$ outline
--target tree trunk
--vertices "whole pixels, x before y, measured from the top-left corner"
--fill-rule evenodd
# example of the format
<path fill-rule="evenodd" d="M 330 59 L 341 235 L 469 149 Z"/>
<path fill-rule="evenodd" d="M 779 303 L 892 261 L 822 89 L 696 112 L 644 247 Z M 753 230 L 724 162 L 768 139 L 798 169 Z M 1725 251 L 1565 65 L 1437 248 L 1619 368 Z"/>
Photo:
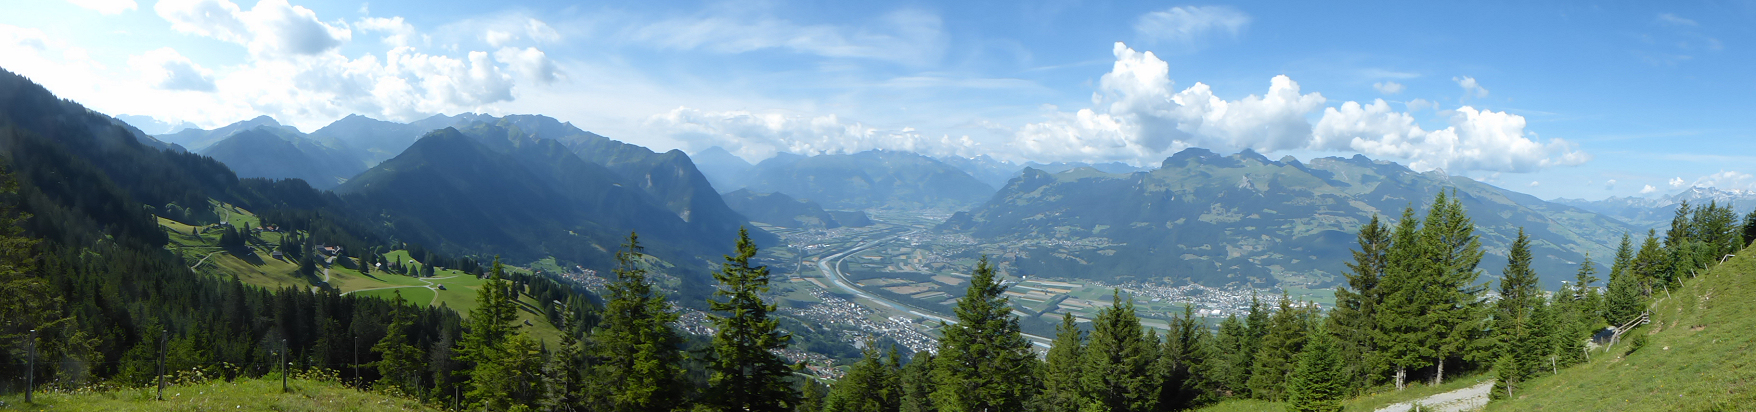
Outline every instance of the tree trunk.
<path fill-rule="evenodd" d="M 1406 367 L 1398 365 L 1394 375 L 1395 385 L 1398 391 L 1406 388 Z"/>
<path fill-rule="evenodd" d="M 1433 381 L 1433 386 L 1437 386 L 1442 384 L 1444 375 L 1444 368 L 1445 360 L 1443 356 L 1440 356 L 1436 363 L 1436 370 L 1435 375 Z"/>

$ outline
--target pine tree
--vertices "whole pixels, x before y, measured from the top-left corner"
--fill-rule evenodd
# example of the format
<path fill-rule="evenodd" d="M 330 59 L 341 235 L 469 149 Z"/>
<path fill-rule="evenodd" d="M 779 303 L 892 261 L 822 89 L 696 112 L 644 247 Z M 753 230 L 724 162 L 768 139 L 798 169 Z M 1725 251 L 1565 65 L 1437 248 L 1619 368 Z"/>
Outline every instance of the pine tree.
<path fill-rule="evenodd" d="M 537 407 L 548 397 L 543 373 L 544 359 L 537 341 L 521 330 L 505 341 L 492 362 L 478 364 L 470 380 L 474 388 L 469 394 L 483 409 L 496 411 L 519 410 L 530 410 Z"/>
<path fill-rule="evenodd" d="M 1666 247 L 1662 246 L 1653 231 L 1650 231 L 1631 264 L 1630 269 L 1643 297 L 1651 297 L 1654 290 L 1665 281 L 1667 274 L 1673 270 L 1671 262 L 1672 258 Z"/>
<path fill-rule="evenodd" d="M 1373 383 L 1373 379 L 1383 367 L 1373 340 L 1378 306 L 1382 304 L 1384 291 L 1380 286 L 1388 263 L 1387 254 L 1391 244 L 1391 231 L 1375 213 L 1369 222 L 1362 226 L 1357 236 L 1359 248 L 1353 252 L 1353 261 L 1348 263 L 1347 285 L 1335 289 L 1336 305 L 1327 319 L 1327 327 L 1336 337 L 1336 349 L 1341 353 L 1350 387 L 1357 389 Z"/>
<path fill-rule="evenodd" d="M 1506 356 L 1517 333 L 1523 333 L 1522 325 L 1528 322 L 1532 304 L 1540 292 L 1537 276 L 1530 266 L 1532 259 L 1527 235 L 1521 227 L 1508 253 L 1508 259 L 1500 284 L 1500 298 L 1495 304 L 1493 336 L 1495 343 L 1495 356 Z"/>
<path fill-rule="evenodd" d="M 645 270 L 643 249 L 639 244 L 637 234 L 631 233 L 616 257 L 618 264 L 612 271 L 617 279 L 608 285 L 609 293 L 600 329 L 596 334 L 595 356 L 599 361 L 594 374 L 592 410 L 623 412 L 669 411 L 683 404 L 686 389 L 681 366 L 680 339 L 669 326 L 679 316 L 669 311 L 665 296 L 654 290 Z"/>
<path fill-rule="evenodd" d="M 896 392 L 899 388 L 892 386 L 896 381 L 893 376 L 901 371 L 891 369 L 881 357 L 875 347 L 875 343 L 868 341 L 862 351 L 864 356 L 860 362 L 855 363 L 843 377 L 833 385 L 828 395 L 824 400 L 823 412 L 896 412 L 899 406 L 897 402 L 900 398 Z"/>
<path fill-rule="evenodd" d="M 558 350 L 552 354 L 543 368 L 549 395 L 545 402 L 549 410 L 570 411 L 579 409 L 586 399 L 585 378 L 582 373 L 584 350 L 583 344 L 577 337 L 578 322 L 572 310 L 560 312 L 562 320 L 560 327 L 560 344 Z"/>
<path fill-rule="evenodd" d="M 759 294 L 768 292 L 769 272 L 767 266 L 752 266 L 751 260 L 759 251 L 745 229 L 740 227 L 735 256 L 726 256 L 721 271 L 713 276 L 721 285 L 714 295 L 726 297 L 726 301 L 710 300 L 710 309 L 726 313 L 730 316 L 710 316 L 717 328 L 713 341 L 713 356 L 708 367 L 712 373 L 709 381 L 708 404 L 722 410 L 753 411 L 789 411 L 797 401 L 797 395 L 787 380 L 792 372 L 785 361 L 772 351 L 786 348 L 791 336 L 779 330 L 778 319 L 768 317 L 777 307 L 764 301 Z"/>
<path fill-rule="evenodd" d="M 899 375 L 899 381 L 901 388 L 901 396 L 899 402 L 899 412 L 936 412 L 937 408 L 933 404 L 931 394 L 934 388 L 932 378 L 934 364 L 933 353 L 922 351 L 913 354 L 908 364 L 904 367 Z"/>
<path fill-rule="evenodd" d="M 1234 314 L 1220 323 L 1218 335 L 1213 344 L 1213 359 L 1207 373 L 1216 381 L 1215 391 L 1238 397 L 1248 396 L 1249 364 L 1242 362 L 1253 358 L 1254 353 L 1249 353 L 1249 331 Z"/>
<path fill-rule="evenodd" d="M 1288 410 L 1295 412 L 1338 412 L 1342 410 L 1341 402 L 1347 395 L 1348 389 L 1345 383 L 1349 378 L 1346 374 L 1343 356 L 1336 346 L 1338 342 L 1331 334 L 1320 328 L 1313 328 L 1309 342 L 1298 355 L 1297 365 L 1288 383 Z"/>
<path fill-rule="evenodd" d="M 1194 310 L 1191 306 L 1185 305 L 1183 314 L 1173 317 L 1169 325 L 1173 328 L 1167 333 L 1159 355 L 1158 366 L 1162 381 L 1159 399 L 1159 410 L 1180 410 L 1190 408 L 1199 401 L 1204 387 L 1208 386 L 1204 381 L 1206 377 L 1196 374 L 1202 369 L 1205 360 L 1202 348 L 1207 344 L 1208 331 L 1205 324 L 1194 318 Z"/>
<path fill-rule="evenodd" d="M 819 412 L 824 410 L 823 403 L 828 394 L 828 388 L 823 384 L 814 379 L 805 379 L 800 381 L 801 389 L 801 401 L 794 407 L 794 412 Z"/>
<path fill-rule="evenodd" d="M 397 309 L 391 324 L 386 327 L 386 334 L 370 349 L 380 355 L 380 360 L 368 364 L 378 370 L 380 377 L 380 385 L 396 388 L 405 394 L 418 394 L 423 364 L 423 351 L 413 346 L 409 333 L 413 320 L 412 308 L 405 307 L 399 290 L 395 292 Z"/>
<path fill-rule="evenodd" d="M 1028 342 L 1021 334 L 1017 318 L 1012 315 L 1008 299 L 1004 296 L 1005 286 L 997 281 L 995 272 L 984 255 L 973 271 L 968 289 L 955 308 L 957 324 L 942 326 L 941 349 L 936 357 L 933 378 L 936 385 L 932 398 L 936 407 L 944 412 L 961 412 L 1019 410 L 1030 404 L 1037 387 L 1034 377 L 1037 359 Z"/>
<path fill-rule="evenodd" d="M 1433 385 L 1443 384 L 1446 363 L 1449 358 L 1463 354 L 1475 339 L 1475 321 L 1481 302 L 1481 287 L 1476 284 L 1478 277 L 1477 267 L 1483 255 L 1479 239 L 1473 233 L 1474 224 L 1464 211 L 1460 200 L 1454 192 L 1450 197 L 1442 191 L 1436 196 L 1423 229 L 1422 240 L 1430 245 L 1426 249 L 1432 253 L 1429 270 L 1434 272 L 1430 282 L 1420 288 L 1421 293 L 1426 294 L 1427 314 L 1420 320 L 1425 323 L 1435 369 Z"/>
<path fill-rule="evenodd" d="M 502 395 L 490 382 L 477 376 L 477 372 L 487 367 L 504 362 L 507 354 L 504 344 L 513 335 L 518 311 L 516 304 L 509 300 L 504 292 L 508 282 L 503 279 L 504 269 L 496 256 L 493 272 L 489 280 L 483 284 L 477 294 L 477 307 L 471 310 L 460 353 L 462 359 L 474 365 L 474 369 L 465 370 L 465 376 L 474 386 L 468 390 L 467 401 L 473 405 L 481 405 L 491 397 L 497 398 Z"/>
<path fill-rule="evenodd" d="M 1257 397 L 1273 401 L 1285 401 L 1287 380 L 1296 366 L 1297 355 L 1304 346 L 1309 323 L 1304 310 L 1294 308 L 1289 297 L 1283 293 L 1278 305 L 1278 309 L 1270 319 L 1267 333 L 1264 337 L 1256 355 L 1252 373 L 1248 383 L 1252 394 Z"/>
<path fill-rule="evenodd" d="M 1741 246 L 1746 247 L 1756 240 L 1756 209 L 1753 209 L 1750 213 L 1745 216 L 1741 229 Z"/>
<path fill-rule="evenodd" d="M 1422 263 L 1430 258 L 1426 243 L 1421 240 L 1420 221 L 1415 218 L 1413 207 L 1405 209 L 1393 233 L 1391 246 L 1386 252 L 1385 276 L 1380 285 L 1385 299 L 1376 318 L 1377 327 L 1373 331 L 1373 341 L 1384 360 L 1393 370 L 1392 381 L 1399 390 L 1406 387 L 1407 370 L 1424 365 L 1424 358 L 1432 356 L 1430 338 L 1422 319 L 1430 307 L 1427 296 L 1422 293 L 1430 281 L 1430 270 Z"/>
<path fill-rule="evenodd" d="M 1148 342 L 1145 338 L 1131 297 L 1124 300 L 1117 291 L 1113 291 L 1112 306 L 1101 310 L 1093 321 L 1093 329 L 1089 341 L 1082 351 L 1081 382 L 1088 403 L 1104 410 L 1116 412 L 1147 411 L 1156 406 L 1159 384 L 1151 373 L 1157 341 Z"/>
<path fill-rule="evenodd" d="M 1058 327 L 1056 337 L 1046 357 L 1040 378 L 1043 384 L 1043 391 L 1036 398 L 1040 405 L 1038 410 L 1048 412 L 1077 412 L 1081 410 L 1083 389 L 1080 383 L 1081 376 L 1082 354 L 1085 338 L 1072 313 L 1067 313 Z"/>

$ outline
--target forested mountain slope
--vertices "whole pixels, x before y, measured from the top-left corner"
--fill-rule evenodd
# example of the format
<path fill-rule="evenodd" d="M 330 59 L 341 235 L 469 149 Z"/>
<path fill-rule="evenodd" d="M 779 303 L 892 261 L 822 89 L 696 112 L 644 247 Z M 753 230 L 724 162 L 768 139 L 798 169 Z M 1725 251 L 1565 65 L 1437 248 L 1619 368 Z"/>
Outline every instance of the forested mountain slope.
<path fill-rule="evenodd" d="M 913 153 L 888 151 L 868 151 L 852 154 L 820 155 L 808 157 L 793 155 L 780 155 L 763 161 L 750 170 L 744 187 L 759 192 L 781 192 L 798 199 L 810 200 L 830 209 L 899 208 L 907 209 L 934 208 L 958 210 L 979 204 L 993 194 L 994 189 L 963 171 L 934 159 Z"/>
<path fill-rule="evenodd" d="M 199 151 L 202 155 L 211 157 L 227 165 L 241 178 L 300 179 L 319 189 L 330 189 L 366 170 L 365 162 L 357 156 L 357 152 L 343 146 L 338 148 L 325 145 L 287 128 L 259 126 L 238 131 L 226 138 Z"/>
<path fill-rule="evenodd" d="M 1308 164 L 1289 158 L 1277 162 L 1250 151 L 1225 157 L 1203 149 L 1188 149 L 1165 160 L 1158 170 L 1116 175 L 1085 167 L 1056 174 L 1030 169 L 1003 188 L 988 203 L 947 220 L 942 229 L 969 232 L 992 243 L 1010 245 L 1004 261 L 1026 274 L 1120 280 L 1166 278 L 1216 285 L 1231 283 L 1262 285 L 1288 284 L 1318 287 L 1336 284 L 1355 230 L 1374 214 L 1394 220 L 1406 206 L 1418 207 L 1441 190 L 1456 190 L 1474 219 L 1489 257 L 1483 267 L 1493 277 L 1517 228 L 1523 226 L 1535 241 L 1536 267 L 1549 285 L 1557 285 L 1588 254 L 1600 258 L 1610 254 L 1614 240 L 1634 229 L 1623 222 L 1468 179 L 1436 172 L 1418 173 L 1396 164 L 1359 157 L 1314 159 Z"/>

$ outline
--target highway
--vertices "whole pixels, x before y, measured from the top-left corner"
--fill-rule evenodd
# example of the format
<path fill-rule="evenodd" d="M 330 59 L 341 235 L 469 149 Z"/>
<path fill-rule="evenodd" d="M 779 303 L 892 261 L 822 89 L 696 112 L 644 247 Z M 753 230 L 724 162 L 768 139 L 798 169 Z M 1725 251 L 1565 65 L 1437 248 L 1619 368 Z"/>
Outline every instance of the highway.
<path fill-rule="evenodd" d="M 847 257 L 856 253 L 867 250 L 900 237 L 918 232 L 918 231 L 899 234 L 860 243 L 846 250 L 820 257 L 816 263 L 820 271 L 837 287 L 864 299 L 910 314 L 951 324 L 957 323 L 956 319 L 939 315 L 928 310 L 898 302 L 861 290 L 851 281 L 847 279 L 840 269 L 842 261 Z M 1038 348 L 1047 349 L 1052 341 L 1050 338 L 1020 332 Z"/>

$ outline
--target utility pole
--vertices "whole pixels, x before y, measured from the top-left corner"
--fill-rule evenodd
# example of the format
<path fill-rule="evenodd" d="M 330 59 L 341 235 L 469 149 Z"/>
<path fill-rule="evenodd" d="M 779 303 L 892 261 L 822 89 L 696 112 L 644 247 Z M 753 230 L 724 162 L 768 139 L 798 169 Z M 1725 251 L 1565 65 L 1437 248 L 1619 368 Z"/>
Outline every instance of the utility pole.
<path fill-rule="evenodd" d="M 283 383 L 283 393 L 289 392 L 287 381 L 290 370 L 288 370 L 290 365 L 285 361 L 287 353 L 290 349 L 287 345 L 287 339 L 282 339 L 283 346 L 281 352 L 281 358 L 280 363 L 282 367 Z"/>
<path fill-rule="evenodd" d="M 166 346 L 168 342 L 168 329 L 161 329 L 161 348 L 158 369 L 157 400 L 163 401 L 164 378 L 165 366 L 165 358 Z"/>
<path fill-rule="evenodd" d="M 34 391 L 34 365 L 36 350 L 37 330 L 30 330 L 29 353 L 29 365 L 27 369 L 27 390 L 25 394 L 25 403 L 32 403 L 32 395 Z"/>

